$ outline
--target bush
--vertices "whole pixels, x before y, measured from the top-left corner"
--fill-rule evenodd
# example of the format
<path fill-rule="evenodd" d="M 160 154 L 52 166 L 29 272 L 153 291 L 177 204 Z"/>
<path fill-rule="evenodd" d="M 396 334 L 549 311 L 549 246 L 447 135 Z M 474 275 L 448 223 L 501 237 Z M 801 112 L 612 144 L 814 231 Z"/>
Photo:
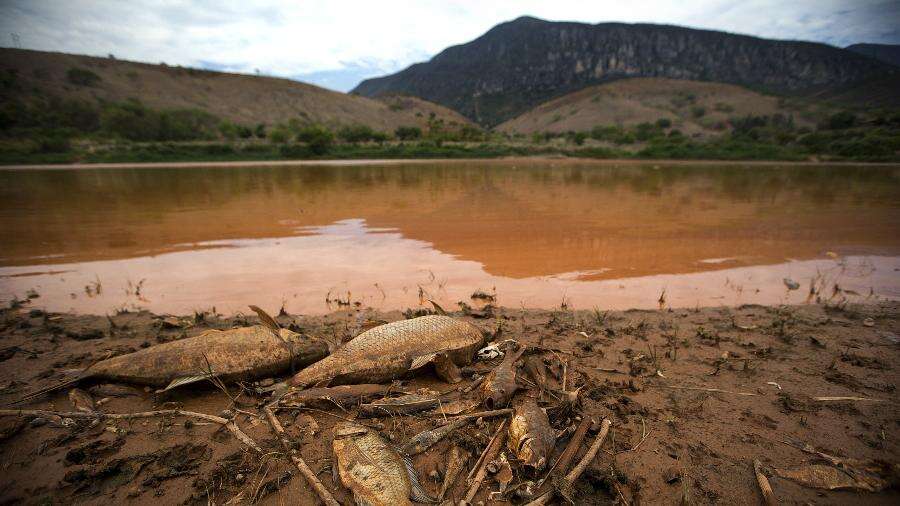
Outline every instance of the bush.
<path fill-rule="evenodd" d="M 282 144 L 288 141 L 290 134 L 288 130 L 284 127 L 280 126 L 275 128 L 274 128 L 268 132 L 268 138 L 270 142 L 275 143 Z"/>
<path fill-rule="evenodd" d="M 266 128 L 265 124 L 259 123 L 261 124 L 257 124 L 254 130 L 254 133 L 256 137 L 261 139 L 266 138 Z"/>
<path fill-rule="evenodd" d="M 693 117 L 698 118 L 702 117 L 706 114 L 706 110 L 704 107 L 700 106 L 696 106 L 691 108 L 691 112 L 693 116 Z"/>
<path fill-rule="evenodd" d="M 825 123 L 825 128 L 833 130 L 845 129 L 853 127 L 857 121 L 856 115 L 850 112 L 842 111 L 829 116 Z"/>
<path fill-rule="evenodd" d="M 150 141 L 158 139 L 160 127 L 160 116 L 152 111 L 146 108 L 138 101 L 133 99 L 119 104 L 111 104 L 105 108 L 101 115 L 101 123 L 103 130 L 112 135 L 135 141 Z"/>
<path fill-rule="evenodd" d="M 74 67 L 67 70 L 67 78 L 70 83 L 80 86 L 94 86 L 101 80 L 100 76 L 90 70 Z"/>
<path fill-rule="evenodd" d="M 71 150 L 70 140 L 66 137 L 62 135 L 52 135 L 50 136 L 42 137 L 38 139 L 38 148 L 41 153 L 65 153 Z"/>
<path fill-rule="evenodd" d="M 337 133 L 338 138 L 339 138 L 345 142 L 354 143 L 366 142 L 372 140 L 376 137 L 376 132 L 371 127 L 364 125 L 353 125 L 349 126 L 344 126 L 339 129 Z"/>
<path fill-rule="evenodd" d="M 661 129 L 670 128 L 672 124 L 671 120 L 667 118 L 661 118 L 656 121 L 656 126 Z"/>
<path fill-rule="evenodd" d="M 297 140 L 306 144 L 313 155 L 324 155 L 329 151 L 334 142 L 334 135 L 326 128 L 320 125 L 310 125 L 300 129 L 297 135 Z"/>
<path fill-rule="evenodd" d="M 397 138 L 401 140 L 412 140 L 421 138 L 422 134 L 421 128 L 414 126 L 401 126 L 396 129 L 394 133 Z"/>

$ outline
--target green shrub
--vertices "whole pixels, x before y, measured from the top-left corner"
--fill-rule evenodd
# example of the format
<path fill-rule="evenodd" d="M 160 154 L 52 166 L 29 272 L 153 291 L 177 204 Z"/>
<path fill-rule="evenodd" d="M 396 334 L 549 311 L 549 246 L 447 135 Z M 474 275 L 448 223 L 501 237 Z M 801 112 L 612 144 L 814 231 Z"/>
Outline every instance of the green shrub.
<path fill-rule="evenodd" d="M 400 126 L 395 130 L 394 134 L 398 139 L 403 140 L 412 140 L 421 138 L 422 134 L 421 128 L 414 126 Z"/>
<path fill-rule="evenodd" d="M 656 121 L 656 126 L 661 129 L 670 128 L 672 124 L 671 120 L 668 118 L 661 118 Z"/>
<path fill-rule="evenodd" d="M 257 138 L 261 139 L 266 138 L 266 125 L 261 123 L 257 124 L 254 130 L 254 134 Z"/>
<path fill-rule="evenodd" d="M 831 115 L 827 118 L 824 127 L 831 130 L 847 129 L 853 127 L 857 121 L 856 115 L 850 112 L 843 111 Z"/>
<path fill-rule="evenodd" d="M 270 142 L 275 143 L 282 144 L 288 141 L 290 133 L 286 127 L 279 126 L 272 129 L 268 132 L 268 138 Z"/>
<path fill-rule="evenodd" d="M 300 129 L 297 134 L 297 140 L 306 144 L 313 155 L 324 155 L 329 151 L 334 142 L 334 136 L 330 130 L 320 125 L 309 125 Z"/>
<path fill-rule="evenodd" d="M 101 80 L 100 76 L 89 70 L 81 68 L 73 67 L 67 70 L 67 78 L 70 83 L 80 86 L 94 86 Z"/>
<path fill-rule="evenodd" d="M 40 137 L 38 140 L 38 148 L 40 153 L 65 153 L 71 150 L 70 140 L 62 135 L 56 134 L 51 136 Z"/>
<path fill-rule="evenodd" d="M 376 137 L 376 132 L 371 127 L 364 125 L 351 125 L 341 127 L 337 133 L 337 137 L 345 142 L 354 143 L 366 142 L 372 140 Z"/>
<path fill-rule="evenodd" d="M 728 104 L 720 102 L 714 105 L 714 110 L 718 112 L 720 112 L 729 113 L 734 111 L 734 107 L 729 104 Z"/>
<path fill-rule="evenodd" d="M 695 118 L 699 118 L 704 116 L 706 114 L 706 110 L 705 107 L 699 106 L 695 106 L 691 108 L 691 110 L 692 116 Z"/>

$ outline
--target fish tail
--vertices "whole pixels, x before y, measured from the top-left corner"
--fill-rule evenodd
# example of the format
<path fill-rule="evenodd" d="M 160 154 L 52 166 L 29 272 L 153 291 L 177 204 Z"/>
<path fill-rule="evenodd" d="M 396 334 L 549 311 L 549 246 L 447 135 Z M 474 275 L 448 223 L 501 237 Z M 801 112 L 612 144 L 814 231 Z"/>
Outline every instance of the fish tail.
<path fill-rule="evenodd" d="M 33 400 L 43 395 L 61 390 L 77 384 L 88 377 L 88 375 L 83 373 L 69 380 L 47 387 L 38 390 L 30 393 L 19 399 L 5 405 L 12 406 Z"/>

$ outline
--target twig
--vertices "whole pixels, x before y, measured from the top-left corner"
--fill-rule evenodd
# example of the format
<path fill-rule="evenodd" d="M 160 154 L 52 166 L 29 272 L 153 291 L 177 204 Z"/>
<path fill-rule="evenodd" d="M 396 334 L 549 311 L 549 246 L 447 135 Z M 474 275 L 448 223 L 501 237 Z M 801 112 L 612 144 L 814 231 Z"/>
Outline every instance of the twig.
<path fill-rule="evenodd" d="M 884 399 L 870 398 L 861 397 L 845 396 L 827 396 L 823 397 L 814 397 L 813 400 L 822 402 L 835 401 L 858 401 L 881 402 L 888 402 Z"/>
<path fill-rule="evenodd" d="M 588 417 L 583 417 L 566 447 L 560 456 L 547 473 L 544 479 L 540 480 L 542 485 L 553 473 L 558 468 L 557 474 L 564 475 L 568 470 L 568 468 L 580 447 L 589 427 L 593 421 Z"/>
<path fill-rule="evenodd" d="M 753 465 L 757 481 L 766 506 L 776 506 L 777 504 L 773 491 L 766 476 L 761 472 L 761 464 L 759 460 L 754 460 Z"/>
<path fill-rule="evenodd" d="M 686 390 L 703 391 L 710 392 L 731 394 L 735 395 L 744 396 L 756 396 L 759 395 L 755 393 L 743 392 L 738 392 L 728 391 L 720 389 L 714 388 L 692 387 L 675 386 L 667 385 L 656 385 L 663 388 Z"/>
<path fill-rule="evenodd" d="M 503 409 L 494 410 L 488 411 L 479 412 L 468 414 L 448 417 L 448 420 L 452 420 L 469 419 L 482 417 L 483 418 L 488 418 L 506 415 L 513 412 L 513 408 L 505 408 Z"/>
<path fill-rule="evenodd" d="M 565 477 L 559 488 L 559 493 L 564 496 L 568 496 L 573 485 L 595 457 L 603 443 L 609 431 L 611 423 L 609 419 L 604 419 L 601 424 L 601 429 L 594 442 L 582 459 Z M 543 494 L 526 506 L 539 506 L 547 504 L 554 496 L 554 491 L 551 490 Z"/>
<path fill-rule="evenodd" d="M 61 412 L 42 410 L 0 410 L 0 416 L 58 416 L 62 418 L 127 419 L 150 418 L 164 416 L 180 416 L 198 418 L 217 423 L 228 429 L 239 440 L 256 451 L 262 453 L 261 449 L 251 438 L 241 431 L 234 421 L 213 415 L 181 410 L 162 410 L 132 413 L 108 413 L 96 412 L 92 413 L 80 412 Z"/>
<path fill-rule="evenodd" d="M 507 420 L 503 420 L 498 429 L 479 459 L 473 471 L 477 468 L 477 471 L 471 485 L 466 494 L 464 500 L 465 503 L 471 503 L 482 483 L 487 473 L 487 464 L 495 458 L 506 438 L 506 428 Z"/>
<path fill-rule="evenodd" d="M 630 373 L 623 371 L 621 371 L 617 369 L 611 368 L 595 367 L 594 370 L 602 372 L 613 373 L 618 374 L 627 375 Z"/>
<path fill-rule="evenodd" d="M 318 479 L 296 450 L 292 448 L 285 435 L 283 428 L 269 406 L 263 408 L 271 425 L 288 456 L 298 469 L 322 501 L 326 506 L 341 506 Z"/>

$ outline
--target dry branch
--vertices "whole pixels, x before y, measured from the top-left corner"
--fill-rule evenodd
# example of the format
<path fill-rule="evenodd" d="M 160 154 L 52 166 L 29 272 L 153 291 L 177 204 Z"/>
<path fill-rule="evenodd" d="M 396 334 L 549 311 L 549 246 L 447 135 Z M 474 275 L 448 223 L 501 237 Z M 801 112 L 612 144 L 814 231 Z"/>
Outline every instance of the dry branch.
<path fill-rule="evenodd" d="M 477 470 L 464 499 L 464 503 L 470 503 L 477 493 L 487 473 L 487 464 L 493 460 L 499 452 L 502 445 L 505 440 L 507 420 L 503 420 L 495 434 L 476 463 L 473 471 Z M 469 476 L 473 475 L 470 471 Z"/>
<path fill-rule="evenodd" d="M 331 494 L 317 478 L 315 474 L 309 467 L 295 449 L 293 449 L 287 439 L 283 428 L 269 406 L 265 406 L 264 410 L 269 421 L 287 455 L 295 465 L 322 501 L 326 506 L 341 506 Z"/>
<path fill-rule="evenodd" d="M 180 416 L 197 418 L 220 424 L 232 432 L 237 439 L 261 454 L 262 451 L 258 445 L 238 427 L 234 421 L 213 415 L 183 410 L 161 410 L 132 413 L 107 413 L 97 412 L 93 413 L 79 412 L 62 412 L 42 410 L 0 410 L 0 416 L 58 416 L 62 418 L 71 418 L 116 419 L 131 419 L 150 418 L 164 416 Z"/>

